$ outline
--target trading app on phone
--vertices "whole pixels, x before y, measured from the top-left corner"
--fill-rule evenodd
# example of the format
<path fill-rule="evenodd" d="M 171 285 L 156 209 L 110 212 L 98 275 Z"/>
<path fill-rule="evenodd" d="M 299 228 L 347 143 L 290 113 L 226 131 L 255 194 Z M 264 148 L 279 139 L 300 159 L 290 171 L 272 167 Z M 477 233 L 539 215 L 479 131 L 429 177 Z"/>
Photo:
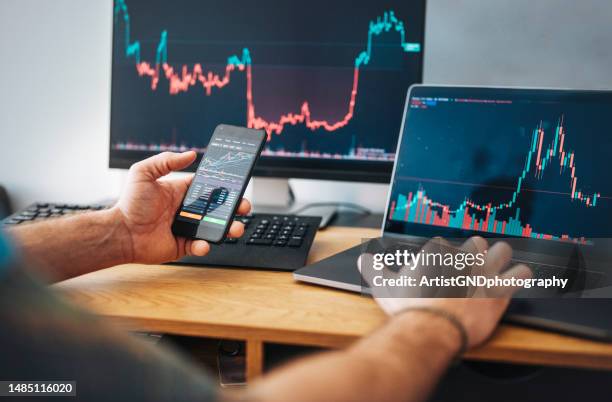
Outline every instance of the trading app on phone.
<path fill-rule="evenodd" d="M 258 153 L 260 145 L 256 138 L 246 139 L 234 131 L 221 129 L 216 131 L 197 170 L 192 184 L 189 189 L 176 219 L 192 223 L 199 221 L 196 238 L 204 238 L 217 237 L 213 234 L 223 235 L 241 195 L 243 187 Z"/>

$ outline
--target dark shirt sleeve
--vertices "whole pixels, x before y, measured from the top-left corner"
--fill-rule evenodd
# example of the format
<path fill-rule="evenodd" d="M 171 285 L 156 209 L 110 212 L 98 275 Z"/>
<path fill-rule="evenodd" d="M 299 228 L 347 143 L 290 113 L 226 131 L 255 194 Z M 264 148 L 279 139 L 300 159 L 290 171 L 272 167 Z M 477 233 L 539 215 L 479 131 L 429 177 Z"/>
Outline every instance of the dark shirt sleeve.
<path fill-rule="evenodd" d="M 76 400 L 93 401 L 214 401 L 218 390 L 204 372 L 170 351 L 158 346 L 147 344 L 103 323 L 101 319 L 74 308 L 54 295 L 52 291 L 25 274 L 21 266 L 12 266 L 0 276 L 0 380 L 17 381 L 71 380 L 76 381 Z"/>

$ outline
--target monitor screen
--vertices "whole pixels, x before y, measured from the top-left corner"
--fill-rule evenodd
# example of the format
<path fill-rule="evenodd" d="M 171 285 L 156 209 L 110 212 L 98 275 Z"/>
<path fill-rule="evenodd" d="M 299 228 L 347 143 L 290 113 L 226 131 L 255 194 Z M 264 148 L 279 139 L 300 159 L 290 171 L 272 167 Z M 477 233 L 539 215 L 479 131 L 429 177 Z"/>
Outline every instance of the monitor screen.
<path fill-rule="evenodd" d="M 305 6 L 303 2 L 279 0 L 225 2 L 202 0 L 114 0 L 110 157 L 110 167 L 127 167 L 134 162 L 161 151 L 204 150 L 215 127 L 221 123 L 264 129 L 269 139 L 255 173 L 263 176 L 320 178 L 374 181 L 388 181 L 392 170 L 406 91 L 411 84 L 421 81 L 424 28 L 425 0 L 333 1 L 312 0 Z"/>
<path fill-rule="evenodd" d="M 606 162 L 612 148 L 609 119 L 612 114 L 612 92 L 441 87 L 416 86 L 410 90 L 397 164 L 395 169 L 385 225 L 388 232 L 402 234 L 424 233 L 449 236 L 463 232 L 494 237 L 509 236 L 553 242 L 592 244 L 611 236 L 612 230 L 611 176 L 607 172 Z"/>

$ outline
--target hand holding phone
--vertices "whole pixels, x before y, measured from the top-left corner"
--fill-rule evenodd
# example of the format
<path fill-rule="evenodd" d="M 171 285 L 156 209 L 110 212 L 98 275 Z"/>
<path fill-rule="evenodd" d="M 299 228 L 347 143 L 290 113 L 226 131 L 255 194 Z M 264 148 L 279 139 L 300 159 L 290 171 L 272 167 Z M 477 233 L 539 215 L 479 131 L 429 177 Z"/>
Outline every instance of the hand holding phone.
<path fill-rule="evenodd" d="M 225 238 L 252 173 L 253 168 L 263 149 L 266 139 L 265 131 L 227 125 L 222 125 L 216 127 L 193 180 L 179 209 L 176 214 L 172 229 L 173 233 L 179 236 L 204 240 L 214 243 L 219 243 Z"/>

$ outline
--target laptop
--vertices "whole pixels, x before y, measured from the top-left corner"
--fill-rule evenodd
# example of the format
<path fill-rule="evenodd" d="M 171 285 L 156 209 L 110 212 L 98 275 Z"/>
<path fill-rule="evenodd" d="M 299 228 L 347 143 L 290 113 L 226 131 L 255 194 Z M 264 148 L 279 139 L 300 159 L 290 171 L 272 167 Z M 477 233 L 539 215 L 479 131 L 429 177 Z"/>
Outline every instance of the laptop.
<path fill-rule="evenodd" d="M 577 288 L 550 298 L 514 298 L 505 316 L 505 321 L 579 335 L 600 340 L 612 341 L 612 290 L 609 265 L 612 260 L 612 176 L 607 172 L 612 142 L 612 91 L 602 91 L 414 85 L 408 91 L 381 233 L 381 239 L 396 239 L 419 246 L 435 235 L 462 240 L 474 235 L 511 241 L 514 249 L 513 259 L 529 264 L 536 276 L 559 269 L 581 273 L 572 279 Z M 358 271 L 356 262 L 364 247 L 360 245 L 295 271 L 295 280 L 356 292 L 369 292 Z"/>

